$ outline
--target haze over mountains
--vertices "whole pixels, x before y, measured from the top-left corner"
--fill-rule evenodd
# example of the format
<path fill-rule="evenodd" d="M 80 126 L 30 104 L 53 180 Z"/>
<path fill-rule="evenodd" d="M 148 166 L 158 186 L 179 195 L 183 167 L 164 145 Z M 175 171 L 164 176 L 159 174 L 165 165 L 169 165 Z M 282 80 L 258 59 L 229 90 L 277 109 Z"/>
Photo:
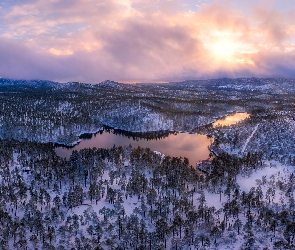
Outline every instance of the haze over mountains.
<path fill-rule="evenodd" d="M 179 82 L 159 83 L 152 83 L 154 82 L 146 83 L 135 83 L 131 84 L 127 83 L 122 83 L 110 80 L 106 80 L 102 82 L 94 83 L 70 82 L 64 83 L 45 80 L 20 80 L 4 78 L 0 78 L 0 86 L 24 86 L 38 88 L 57 88 L 82 85 L 90 87 L 98 87 L 119 89 L 122 90 L 122 88 L 129 88 L 133 87 L 138 90 L 138 86 L 143 86 L 171 87 L 179 87 L 180 89 L 197 88 L 197 87 L 202 88 L 232 89 L 241 90 L 256 90 L 268 92 L 277 93 L 280 91 L 285 91 L 285 93 L 292 92 L 295 83 L 295 79 L 291 78 L 251 78 L 238 78 L 234 79 L 228 78 L 215 79 L 201 80 L 188 80 Z"/>

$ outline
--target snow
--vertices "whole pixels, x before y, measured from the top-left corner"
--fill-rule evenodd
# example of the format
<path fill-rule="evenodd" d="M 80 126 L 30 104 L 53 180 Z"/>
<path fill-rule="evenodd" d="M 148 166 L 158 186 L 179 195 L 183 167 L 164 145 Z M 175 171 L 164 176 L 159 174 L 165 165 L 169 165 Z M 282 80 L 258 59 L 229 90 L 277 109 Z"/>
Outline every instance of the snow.
<path fill-rule="evenodd" d="M 284 166 L 278 162 L 272 161 L 268 161 L 264 163 L 266 166 L 264 168 L 257 170 L 250 175 L 249 177 L 243 176 L 240 173 L 237 177 L 237 182 L 240 186 L 241 191 L 249 192 L 251 188 L 257 186 L 257 180 L 262 180 L 263 177 L 267 178 L 265 179 L 270 179 L 270 177 L 275 176 L 282 172 L 287 167 L 285 166 Z"/>
<path fill-rule="evenodd" d="M 254 129 L 250 136 L 248 137 L 241 151 L 243 153 L 245 150 L 249 142 L 252 138 L 256 131 L 257 131 L 259 124 L 257 124 Z"/>
<path fill-rule="evenodd" d="M 254 205 L 251 209 L 252 214 L 256 219 L 259 209 L 271 209 L 275 211 L 283 210 L 288 211 L 284 206 L 289 206 L 288 194 L 290 199 L 294 196 L 294 188 L 291 194 L 286 191 L 290 183 L 290 176 L 294 171 L 294 167 L 282 164 L 281 161 L 268 160 L 261 166 L 248 166 L 243 169 L 242 173 L 237 176 L 236 181 L 241 191 L 248 193 L 254 188 L 260 187 L 264 195 L 261 207 L 258 208 Z M 163 112 L 157 112 L 156 108 L 152 109 L 144 107 L 143 103 L 139 103 L 138 107 L 135 105 L 117 107 L 114 103 L 110 110 L 102 111 L 100 119 L 106 123 L 118 128 L 136 131 L 146 131 L 158 129 L 167 129 L 176 128 L 187 131 L 197 124 L 206 124 L 211 118 L 201 116 L 190 119 L 171 118 Z M 55 141 L 59 139 L 69 143 L 78 143 L 78 135 L 85 132 L 94 132 L 103 125 L 99 122 L 95 123 L 92 119 L 89 124 L 75 124 L 70 126 L 62 125 L 53 126 L 55 124 L 45 119 L 44 121 L 36 116 L 35 123 L 36 127 L 41 125 L 42 129 L 30 133 L 39 140 L 44 141 L 52 140 Z M 228 130 L 223 136 L 229 140 L 220 142 L 220 147 L 231 153 L 235 153 L 239 156 L 244 153 L 247 147 L 253 149 L 252 145 L 257 142 L 255 149 L 261 149 L 264 153 L 263 147 L 268 144 L 257 137 L 261 135 L 267 137 L 271 131 L 268 127 L 273 127 L 277 128 L 275 121 L 268 126 L 264 120 L 260 124 L 248 123 L 245 130 L 242 134 L 238 134 L 240 140 L 235 148 L 231 147 L 232 134 L 233 130 Z M 275 130 L 273 132 L 275 140 L 268 140 L 272 148 L 279 152 L 277 154 L 290 165 L 292 162 L 290 157 L 294 155 L 293 151 L 286 147 L 282 143 L 283 139 L 275 138 L 283 135 L 286 128 L 291 132 L 284 136 L 293 135 L 294 125 L 293 112 L 287 117 L 281 120 L 280 130 Z M 72 209 L 63 208 L 67 216 L 75 214 L 81 215 L 86 211 L 90 211 L 95 212 L 99 220 L 103 221 L 103 215 L 99 212 L 103 208 L 116 209 L 115 205 L 105 200 L 106 194 L 105 189 L 104 197 L 97 202 L 86 199 L 86 194 L 82 205 L 77 206 Z M 233 198 L 221 193 L 221 200 L 218 191 L 214 192 L 208 184 L 208 189 L 203 189 L 205 195 L 207 207 L 213 207 L 221 213 L 218 216 L 214 215 L 216 220 L 216 225 L 220 225 L 224 215 L 224 205 Z M 22 170 L 21 176 L 27 184 L 33 179 L 34 173 L 30 175 L 26 173 L 30 168 L 30 158 L 25 159 L 28 161 L 20 161 L 20 156 L 24 154 L 14 152 L 12 162 L 10 168 L 12 177 L 16 175 L 15 169 Z M 244 241 L 245 232 L 239 236 L 235 234 L 235 239 L 228 239 L 232 231 L 227 228 L 219 241 L 218 249 L 241 249 Z M 243 89 L 256 90 L 262 90 L 266 92 L 270 89 L 276 87 L 275 84 L 265 81 L 256 87 L 251 84 L 241 84 L 233 81 L 231 85 L 219 85 L 223 88 Z M 121 204 L 124 208 L 126 215 L 135 215 L 140 218 L 135 209 L 141 205 L 137 195 L 123 197 L 123 201 Z M 261 228 L 252 226 L 256 239 L 256 245 L 261 248 L 266 246 L 271 247 L 269 242 L 265 242 L 270 240 L 269 233 L 261 232 Z M 66 101 L 54 110 L 62 113 L 61 117 L 68 112 L 78 116 L 80 114 L 78 110 L 74 109 L 70 102 Z M 177 103 L 172 107 L 178 110 L 189 110 L 193 107 L 185 103 Z M 246 220 L 244 204 L 239 204 L 241 210 L 238 215 L 245 226 Z M 110 181 L 109 173 L 112 169 L 112 163 L 107 163 L 108 167 L 101 179 Z M 199 198 L 202 191 L 199 190 L 193 194 L 193 203 L 197 208 L 199 204 Z M 114 83 L 109 81 L 101 84 L 102 87 L 117 88 L 121 88 L 120 84 Z M 31 117 L 27 112 L 22 118 L 25 125 L 29 127 Z M 47 187 L 46 180 L 47 174 L 44 178 L 44 183 L 35 184 L 35 189 Z M 48 211 L 44 204 L 38 202 L 38 209 L 43 208 L 42 214 L 45 215 Z M 56 195 L 56 191 L 50 190 L 52 187 L 52 182 L 47 190 L 52 198 Z M 132 168 L 129 163 L 129 159 L 123 159 L 123 166 L 128 166 L 127 171 Z M 16 216 L 23 217 L 23 208 L 19 207 L 16 212 Z M 21 130 L 17 128 L 18 138 L 28 138 L 27 134 L 22 135 Z M 283 234 L 284 228 L 283 226 L 277 230 L 278 240 Z M 113 184 L 109 185 L 114 189 L 120 189 L 116 178 Z M 147 175 L 147 171 L 141 173 L 149 180 L 152 176 L 151 171 Z M 66 184 L 62 188 L 61 193 L 69 190 L 70 184 Z M 46 102 L 43 100 L 39 100 L 32 106 L 40 106 Z M 267 198 L 266 193 L 271 189 L 274 193 L 271 198 Z M 280 151 L 286 151 L 289 155 L 285 159 Z M 196 184 L 194 183 L 189 183 L 187 192 Z M 227 221 L 232 224 L 235 218 L 231 216 Z M 154 229 L 153 225 L 147 225 L 150 232 Z M 49 131 L 50 135 L 46 133 L 39 135 L 40 131 Z M 0 176 L 0 181 L 5 181 L 5 176 Z M 89 186 L 89 182 L 86 188 L 82 185 L 86 193 Z M 288 143 L 290 148 L 294 147 L 294 143 Z M 177 190 L 175 196 L 180 197 L 179 191 Z M 68 138 L 63 135 L 69 135 L 69 130 L 72 133 Z M 147 94 L 142 94 L 141 97 L 149 96 Z M 227 98 L 233 98 L 240 99 L 237 96 Z M 155 153 L 164 157 L 160 152 Z M 126 174 L 127 180 L 131 176 Z M 105 233 L 103 237 L 107 237 L 108 233 Z M 225 187 L 219 187 L 224 191 Z M 8 208 L 12 204 L 6 204 Z M 113 222 L 114 218 L 108 218 Z M 85 228 L 81 227 L 85 234 Z M 278 159 L 273 157 L 267 159 Z M 244 128 L 241 125 L 238 129 Z M 283 133 L 280 134 L 276 133 L 279 131 Z M 170 242 L 167 246 L 171 247 Z M 248 82 L 253 83 L 250 79 Z M 187 96 L 190 92 L 186 92 Z M 176 123 L 180 121 L 180 125 Z M 80 180 L 83 185 L 84 182 Z"/>
<path fill-rule="evenodd" d="M 221 202 L 220 199 L 220 194 L 210 193 L 212 192 L 205 191 L 204 194 L 205 192 L 206 202 L 208 207 L 215 207 L 217 211 L 218 210 L 222 208 L 223 208 L 222 202 L 225 201 L 225 198 L 223 194 L 221 194 Z"/>
<path fill-rule="evenodd" d="M 236 180 L 241 190 L 247 193 L 254 187 L 261 186 L 264 195 L 269 187 L 274 187 L 276 192 L 269 205 L 270 208 L 277 209 L 288 202 L 284 197 L 285 193 L 281 191 L 276 183 L 279 181 L 286 183 L 288 178 L 294 171 L 292 166 L 286 166 L 277 161 L 265 161 L 263 165 L 258 168 L 248 175 L 244 174 L 239 174 Z M 83 204 L 67 210 L 65 212 L 65 217 L 76 215 L 80 216 L 85 214 L 84 211 L 87 211 L 98 219 L 100 223 L 103 223 L 105 217 L 100 212 L 103 207 L 112 210 L 116 210 L 115 204 L 111 204 L 105 199 L 107 191 L 105 189 L 104 197 L 97 202 L 86 199 L 83 200 Z M 205 204 L 207 208 L 214 207 L 219 214 L 216 218 L 218 220 L 217 225 L 224 219 L 224 214 L 223 209 L 226 202 L 228 202 L 228 197 L 221 193 L 221 200 L 218 191 L 214 194 L 212 190 L 203 189 L 206 201 Z M 235 235 L 235 239 L 231 244 L 230 234 L 234 231 L 226 230 L 222 239 L 218 239 L 218 249 L 241 249 L 244 241 L 244 233 L 240 235 Z M 136 215 L 139 219 L 142 216 L 135 210 L 141 206 L 141 202 L 137 195 L 127 197 L 123 196 L 123 201 L 121 204 L 127 216 Z M 113 163 L 109 162 L 109 167 L 100 178 L 104 181 L 110 181 L 109 172 L 112 169 Z M 202 190 L 198 188 L 193 197 L 193 202 L 196 209 L 199 205 L 199 198 Z M 18 161 L 19 157 L 18 153 L 13 152 L 14 166 L 20 166 Z M 81 221 L 81 227 L 78 232 L 87 236 L 86 227 Z M 114 189 L 118 189 L 121 187 L 117 183 L 118 179 L 114 179 L 114 183 L 109 186 Z M 243 224 L 245 224 L 247 220 L 243 212 L 240 212 L 239 217 Z M 154 224 L 147 221 L 147 230 L 151 232 L 154 230 Z M 109 216 L 107 220 L 111 223 L 116 223 L 117 216 Z M 16 214 L 19 218 L 23 217 L 23 209 L 18 209 Z M 52 200 L 56 194 L 53 190 L 48 190 Z M 235 218 L 229 217 L 227 223 L 232 224 L 235 222 Z M 68 186 L 62 187 L 61 193 L 69 190 Z M 152 175 L 144 171 L 145 177 L 149 179 Z M 168 250 L 171 246 L 170 238 L 167 242 Z M 260 246 L 266 243 L 265 242 L 259 243 L 257 239 L 256 244 Z M 107 234 L 103 234 L 102 239 L 106 240 Z M 189 190 L 192 190 L 194 184 L 190 184 Z M 130 175 L 127 172 L 126 179 L 130 179 Z M 125 164 L 129 165 L 127 159 L 124 159 Z M 43 204 L 43 212 L 46 213 L 46 209 Z M 158 151 L 154 153 L 161 155 Z M 29 178 L 24 175 L 24 179 Z M 265 202 L 269 199 L 264 198 Z M 64 220 L 62 224 L 67 223 Z M 27 167 L 23 167 L 23 169 L 27 169 Z M 41 208 L 39 204 L 37 208 Z"/>

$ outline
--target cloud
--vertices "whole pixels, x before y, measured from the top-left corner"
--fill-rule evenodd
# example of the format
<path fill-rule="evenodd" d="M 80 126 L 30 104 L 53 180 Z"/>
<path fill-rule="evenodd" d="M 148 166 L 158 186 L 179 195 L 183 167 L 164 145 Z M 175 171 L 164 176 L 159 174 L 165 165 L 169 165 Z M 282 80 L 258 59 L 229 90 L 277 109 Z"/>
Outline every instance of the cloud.
<path fill-rule="evenodd" d="M 224 77 L 280 76 L 295 77 L 293 52 L 295 47 L 295 9 L 277 9 L 277 1 L 273 1 L 269 6 L 265 6 L 263 1 L 238 4 L 234 1 L 207 1 L 194 11 L 182 1 L 158 1 L 128 0 L 120 1 L 110 0 L 106 1 L 86 0 L 42 0 L 14 1 L 13 7 L 6 2 L 2 5 L 0 18 L 2 34 L 0 38 L 0 57 L 5 59 L 0 61 L 0 76 L 15 78 L 38 78 L 65 81 L 73 80 L 88 82 L 98 82 L 106 79 L 123 80 L 169 80 Z"/>

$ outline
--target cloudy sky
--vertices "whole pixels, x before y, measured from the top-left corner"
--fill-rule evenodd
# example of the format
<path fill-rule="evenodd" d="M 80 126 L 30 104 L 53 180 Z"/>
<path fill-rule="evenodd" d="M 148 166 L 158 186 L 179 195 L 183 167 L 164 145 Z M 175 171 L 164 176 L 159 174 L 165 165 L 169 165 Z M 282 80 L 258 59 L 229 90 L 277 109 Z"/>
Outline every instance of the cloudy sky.
<path fill-rule="evenodd" d="M 227 77 L 295 77 L 295 0 L 289 0 L 123 0 L 0 0 L 0 77 L 31 79 L 45 79 L 63 81 L 99 82 L 107 79 L 130 82 L 167 81 Z"/>

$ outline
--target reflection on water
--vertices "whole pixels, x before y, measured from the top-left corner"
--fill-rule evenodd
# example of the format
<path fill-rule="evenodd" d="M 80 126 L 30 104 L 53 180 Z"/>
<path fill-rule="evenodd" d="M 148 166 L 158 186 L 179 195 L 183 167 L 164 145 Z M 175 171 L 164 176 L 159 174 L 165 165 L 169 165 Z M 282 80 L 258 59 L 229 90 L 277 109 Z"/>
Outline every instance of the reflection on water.
<path fill-rule="evenodd" d="M 134 140 L 123 135 L 115 134 L 111 132 L 105 132 L 105 131 L 101 134 L 93 135 L 91 139 L 83 139 L 79 144 L 72 148 L 58 147 L 56 148 L 56 152 L 59 156 L 69 158 L 73 150 L 79 150 L 85 148 L 110 148 L 114 145 L 119 146 L 126 146 L 130 144 L 134 147 L 140 146 L 141 147 L 148 147 L 154 151 L 158 151 L 166 155 L 178 157 L 187 157 L 193 166 L 198 161 L 207 159 L 209 154 L 208 146 L 213 142 L 213 139 L 209 138 L 205 135 L 193 134 L 181 133 L 175 134 L 171 134 L 163 139 L 153 140 L 138 139 Z"/>
<path fill-rule="evenodd" d="M 210 153 L 208 147 L 213 143 L 213 139 L 209 138 L 205 135 L 181 133 L 157 132 L 156 135 L 161 139 L 151 139 L 156 137 L 154 132 L 134 136 L 134 133 L 120 131 L 114 134 L 112 129 L 106 129 L 102 132 L 95 135 L 87 134 L 83 135 L 80 143 L 74 147 L 68 148 L 60 146 L 56 148 L 56 152 L 59 156 L 69 158 L 73 150 L 78 150 L 86 148 L 110 148 L 114 146 L 127 146 L 130 144 L 134 147 L 140 146 L 141 147 L 147 147 L 154 151 L 158 151 L 166 155 L 177 157 L 187 157 L 193 166 L 198 161 L 207 159 Z M 234 124 L 249 117 L 249 113 L 235 113 L 234 115 L 230 115 L 213 123 L 213 128 L 219 125 L 226 126 Z"/>
<path fill-rule="evenodd" d="M 220 119 L 213 123 L 213 127 L 220 126 L 227 126 L 235 124 L 238 122 L 243 120 L 249 117 L 250 116 L 249 114 L 244 112 L 239 112 L 241 113 L 236 113 L 232 115 L 229 115 L 222 119 Z"/>

